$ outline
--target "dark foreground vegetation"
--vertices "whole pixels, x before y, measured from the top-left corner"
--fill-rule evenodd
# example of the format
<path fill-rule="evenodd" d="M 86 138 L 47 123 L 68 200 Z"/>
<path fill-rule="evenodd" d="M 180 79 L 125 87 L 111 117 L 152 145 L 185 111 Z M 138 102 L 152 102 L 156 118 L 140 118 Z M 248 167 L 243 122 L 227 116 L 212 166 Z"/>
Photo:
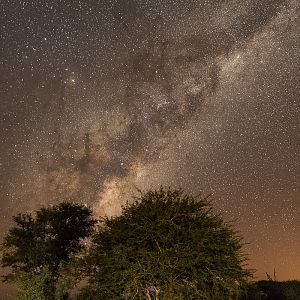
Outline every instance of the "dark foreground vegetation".
<path fill-rule="evenodd" d="M 267 300 L 300 300 L 300 281 L 295 281 L 297 280 L 281 282 L 269 280 L 267 281 L 259 281 L 249 286 L 248 291 L 248 297 L 244 298 L 247 300 L 262 300 L 266 299 Z"/>
<path fill-rule="evenodd" d="M 10 267 L 11 273 L 4 277 L 5 281 L 18 283 L 19 289 L 17 300 L 28 300 L 82 299 L 87 300 L 150 299 L 168 300 L 187 299 L 226 300 L 299 299 L 299 282 L 293 281 L 288 282 L 262 281 L 251 284 L 252 271 L 247 269 L 245 256 L 242 251 L 242 238 L 218 215 L 214 214 L 207 198 L 186 195 L 180 190 L 162 189 L 143 193 L 130 204 L 124 205 L 121 216 L 94 219 L 90 209 L 82 205 L 66 202 L 47 208 L 40 209 L 33 215 L 26 213 L 14 217 L 15 225 L 8 233 L 3 241 L 1 263 L 3 267 Z"/>

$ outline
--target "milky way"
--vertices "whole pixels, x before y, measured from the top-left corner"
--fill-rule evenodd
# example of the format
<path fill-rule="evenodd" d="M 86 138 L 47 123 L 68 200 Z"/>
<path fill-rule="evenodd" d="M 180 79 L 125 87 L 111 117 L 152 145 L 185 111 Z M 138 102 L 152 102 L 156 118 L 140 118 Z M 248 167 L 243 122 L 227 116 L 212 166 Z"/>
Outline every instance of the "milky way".
<path fill-rule="evenodd" d="M 180 187 L 191 193 L 212 193 L 215 210 L 222 213 L 227 220 L 235 220 L 234 225 L 250 244 L 247 248 L 251 266 L 258 269 L 257 277 L 276 268 L 279 279 L 300 278 L 300 217 L 299 181 L 300 23 L 300 4 L 295 0 L 170 1 L 95 1 L 16 1 L 0 4 L 0 27 L 1 171 L 1 210 L 4 231 L 11 225 L 11 216 L 19 211 L 32 210 L 67 199 L 92 206 L 97 215 L 118 214 L 121 206 L 139 189 L 157 188 L 161 185 Z"/>

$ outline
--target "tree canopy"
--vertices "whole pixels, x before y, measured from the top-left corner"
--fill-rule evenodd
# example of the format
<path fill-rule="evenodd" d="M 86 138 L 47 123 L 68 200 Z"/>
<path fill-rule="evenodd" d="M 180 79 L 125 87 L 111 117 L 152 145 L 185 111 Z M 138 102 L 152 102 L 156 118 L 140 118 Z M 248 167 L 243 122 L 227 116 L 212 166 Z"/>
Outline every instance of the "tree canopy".
<path fill-rule="evenodd" d="M 52 293 L 55 294 L 54 286 L 58 279 L 61 266 L 68 263 L 73 255 L 77 253 L 84 248 L 83 240 L 93 233 L 93 228 L 96 222 L 92 217 L 92 211 L 83 205 L 65 202 L 48 208 L 42 208 L 36 211 L 34 215 L 29 213 L 19 214 L 14 217 L 14 227 L 10 229 L 2 244 L 2 254 L 1 263 L 2 267 L 11 267 L 11 273 L 3 279 L 7 280 L 21 281 L 23 285 L 29 286 L 36 282 L 36 287 L 48 285 L 48 289 L 52 286 Z M 49 283 L 44 283 L 46 279 Z M 39 293 L 42 293 L 38 287 Z M 39 297 L 36 299 L 44 299 Z M 35 295 L 38 292 L 34 291 Z"/>
<path fill-rule="evenodd" d="M 146 299 L 158 299 L 163 300 L 190 299 L 237 299 L 242 292 L 247 282 L 251 272 L 245 268 L 245 258 L 241 251 L 242 247 L 242 240 L 229 225 L 224 222 L 220 216 L 213 213 L 207 198 L 195 197 L 183 194 L 181 190 L 168 190 L 163 189 L 141 193 L 134 203 L 125 205 L 120 216 L 103 218 L 98 232 L 95 234 L 90 252 L 85 261 L 85 266 L 89 280 L 89 284 L 82 292 L 78 299 Z"/>

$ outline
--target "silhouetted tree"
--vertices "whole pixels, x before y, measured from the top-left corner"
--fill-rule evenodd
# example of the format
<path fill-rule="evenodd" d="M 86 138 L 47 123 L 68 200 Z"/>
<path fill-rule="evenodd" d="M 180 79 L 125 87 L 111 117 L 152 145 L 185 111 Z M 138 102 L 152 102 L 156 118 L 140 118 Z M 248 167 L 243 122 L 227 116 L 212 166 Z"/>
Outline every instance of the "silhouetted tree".
<path fill-rule="evenodd" d="M 78 299 L 156 299 L 164 300 L 187 299 L 203 299 L 224 300 L 237 299 L 246 285 L 251 272 L 243 267 L 245 258 L 241 252 L 241 238 L 235 233 L 231 227 L 224 223 L 220 216 L 213 214 L 211 207 L 206 198 L 195 197 L 183 194 L 181 190 L 167 190 L 163 189 L 143 193 L 133 204 L 124 205 L 121 216 L 102 219 L 102 225 L 93 238 L 93 243 L 86 261 L 85 267 L 89 280 L 89 285 L 81 291 Z"/>
<path fill-rule="evenodd" d="M 15 226 L 9 230 L 2 244 L 2 256 L 1 263 L 2 267 L 11 267 L 11 273 L 3 278 L 4 280 L 20 282 L 23 289 L 20 294 L 20 299 L 54 299 L 56 292 L 56 285 L 59 283 L 61 270 L 66 268 L 66 265 L 70 262 L 72 255 L 74 255 L 84 248 L 83 239 L 91 235 L 96 222 L 92 217 L 92 211 L 88 208 L 82 205 L 64 202 L 48 208 L 42 208 L 33 215 L 29 213 L 20 214 L 14 217 Z"/>

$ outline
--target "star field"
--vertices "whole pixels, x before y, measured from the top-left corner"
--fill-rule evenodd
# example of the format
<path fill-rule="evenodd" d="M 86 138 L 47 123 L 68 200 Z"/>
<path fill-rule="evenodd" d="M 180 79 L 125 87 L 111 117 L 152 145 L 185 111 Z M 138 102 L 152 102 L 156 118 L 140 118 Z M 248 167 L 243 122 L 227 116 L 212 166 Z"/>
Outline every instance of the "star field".
<path fill-rule="evenodd" d="M 67 199 L 91 205 L 98 215 L 119 213 L 121 204 L 125 203 L 139 189 L 157 188 L 161 185 L 181 187 L 187 192 L 213 194 L 213 206 L 228 220 L 234 220 L 234 226 L 250 244 L 245 246 L 250 266 L 257 269 L 256 277 L 264 279 L 265 272 L 272 273 L 275 266 L 279 280 L 300 278 L 300 198 L 299 134 L 300 70 L 300 3 L 295 0 L 268 0 L 192 1 L 172 0 L 162 1 L 118 0 L 90 1 L 27 1 L 14 0 L 0 2 L 0 65 L 1 159 L 0 164 L 2 233 L 11 225 L 11 216 L 21 211 L 32 210 Z"/>

